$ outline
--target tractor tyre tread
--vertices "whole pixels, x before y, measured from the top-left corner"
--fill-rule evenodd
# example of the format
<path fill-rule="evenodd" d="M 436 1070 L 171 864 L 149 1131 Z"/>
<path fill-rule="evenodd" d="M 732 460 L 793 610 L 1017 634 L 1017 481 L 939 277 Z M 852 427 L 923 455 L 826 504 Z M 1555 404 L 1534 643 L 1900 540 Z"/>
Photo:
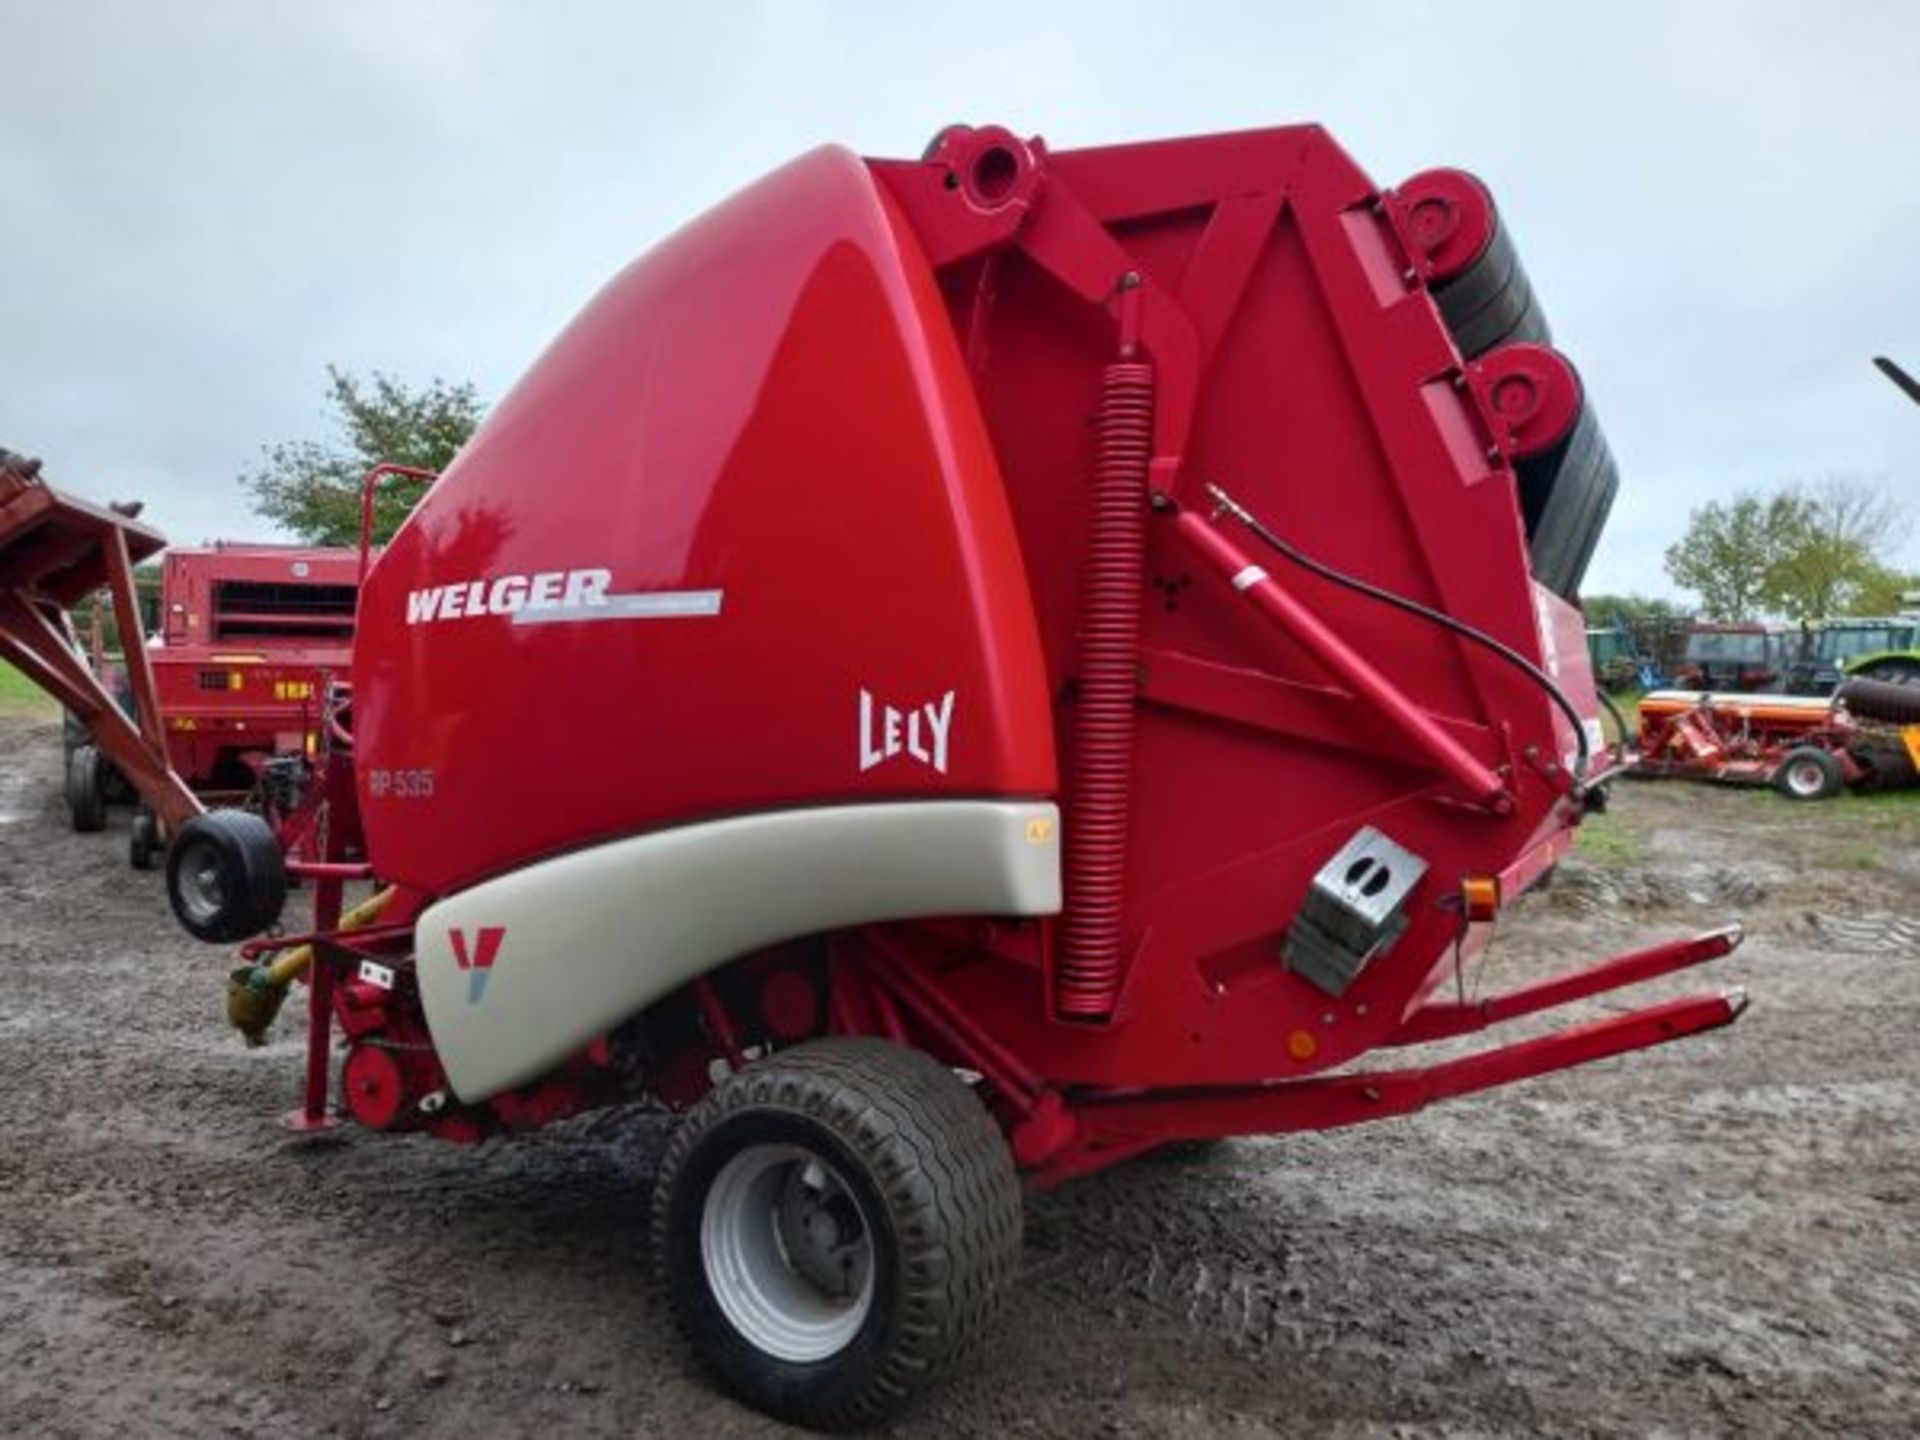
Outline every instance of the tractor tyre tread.
<path fill-rule="evenodd" d="M 750 1064 L 721 1083 L 683 1118 L 665 1150 L 653 1191 L 652 1242 L 656 1276 L 683 1340 L 720 1384 L 748 1404 L 790 1422 L 833 1431 L 864 1425 L 899 1408 L 980 1344 L 1020 1263 L 1022 1223 L 1020 1187 L 1005 1137 L 979 1098 L 953 1072 L 924 1053 L 868 1037 L 839 1037 L 802 1044 Z M 792 1366 L 757 1351 L 732 1328 L 711 1299 L 698 1240 L 705 1188 L 727 1153 L 705 1154 L 730 1123 L 756 1115 L 799 1120 L 838 1144 L 880 1204 L 897 1284 L 877 1295 L 869 1324 L 847 1350 L 811 1366 Z"/>
<path fill-rule="evenodd" d="M 80 833 L 97 833 L 105 827 L 107 804 L 105 789 L 106 761 L 92 744 L 82 744 L 71 751 L 67 757 L 66 794 L 73 831 Z"/>

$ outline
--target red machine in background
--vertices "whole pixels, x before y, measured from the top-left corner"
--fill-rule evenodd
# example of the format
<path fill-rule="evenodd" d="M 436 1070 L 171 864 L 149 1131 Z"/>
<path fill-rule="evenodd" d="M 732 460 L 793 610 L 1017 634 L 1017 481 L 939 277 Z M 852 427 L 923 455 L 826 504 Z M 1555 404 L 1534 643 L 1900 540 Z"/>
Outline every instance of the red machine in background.
<path fill-rule="evenodd" d="M 300 828 L 306 764 L 317 749 L 323 698 L 329 679 L 346 677 L 351 663 L 359 558 L 354 550 L 218 541 L 204 548 L 170 548 L 162 558 L 158 625 L 147 645 L 169 763 L 197 794 L 212 802 L 255 804 L 292 847 Z M 98 830 L 104 823 L 106 805 L 125 786 L 96 748 L 82 743 L 68 749 L 67 797 L 75 829 Z M 143 806 L 131 830 L 130 857 L 135 868 L 149 868 L 163 840 L 151 810 Z M 125 706 L 133 703 L 119 668 L 110 662 L 104 676 Z"/>
<path fill-rule="evenodd" d="M 1697 622 L 1690 627 L 1681 661 L 1674 671 L 1675 683 L 1702 692 L 1759 692 L 1780 689 L 1800 637 L 1792 631 L 1756 622 L 1732 623 Z"/>
<path fill-rule="evenodd" d="M 351 697 L 330 693 L 312 788 L 327 816 L 318 852 L 289 859 L 259 816 L 214 810 L 181 826 L 167 858 L 174 914 L 200 939 L 245 942 L 242 995 L 311 973 L 305 1125 L 330 1124 L 332 1041 L 345 1036 L 338 1107 L 364 1126 L 474 1142 L 638 1095 L 684 1111 L 655 1182 L 655 1249 L 677 1317 L 701 1359 L 735 1394 L 788 1419 L 844 1427 L 897 1408 L 985 1332 L 1020 1259 L 1020 1180 L 1053 1185 L 1179 1139 L 1344 1127 L 1729 1024 L 1745 1002 L 1717 989 L 1406 1067 L 1356 1064 L 1374 1052 L 1458 1037 L 1727 955 L 1738 927 L 1659 945 L 1488 997 L 1474 973 L 1498 913 L 1559 860 L 1618 757 L 1603 746 L 1576 593 L 1618 483 L 1580 376 L 1559 352 L 1485 187 L 1450 169 L 1381 189 L 1317 126 L 1056 153 L 999 127 L 947 129 L 917 161 L 813 151 L 691 224 L 614 278 L 504 398 L 373 566 L 360 590 Z M 138 784 L 178 810 L 169 772 L 49 647 L 46 613 L 70 588 L 65 535 L 121 546 L 111 516 L 25 488 L 14 518 L 0 489 L 0 643 L 93 717 Z M 278 931 L 289 874 L 313 880 L 310 928 Z"/>
<path fill-rule="evenodd" d="M 1920 751 L 1920 700 L 1885 682 L 1848 681 L 1831 697 L 1663 690 L 1646 694 L 1639 703 L 1638 760 L 1629 773 L 1641 778 L 1670 777 L 1772 787 L 1791 800 L 1815 800 L 1833 797 L 1849 786 L 1884 790 L 1914 784 Z"/>

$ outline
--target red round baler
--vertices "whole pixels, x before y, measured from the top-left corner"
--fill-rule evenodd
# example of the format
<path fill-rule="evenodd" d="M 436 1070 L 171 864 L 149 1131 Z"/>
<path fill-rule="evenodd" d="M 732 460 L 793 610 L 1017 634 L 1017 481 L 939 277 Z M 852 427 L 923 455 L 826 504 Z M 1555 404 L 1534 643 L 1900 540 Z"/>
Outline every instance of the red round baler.
<path fill-rule="evenodd" d="M 1727 954 L 1737 929 L 1675 942 L 1488 999 L 1465 994 L 1497 910 L 1554 866 L 1621 755 L 1603 742 L 1575 596 L 1617 482 L 1579 375 L 1558 351 L 1485 187 L 1455 170 L 1381 190 L 1318 128 L 1306 126 L 1061 153 L 998 128 L 949 128 L 914 162 L 814 151 L 739 194 L 617 275 L 504 399 L 374 564 L 361 590 L 352 684 L 327 731 L 330 854 L 281 866 L 314 881 L 311 931 L 279 933 L 273 846 L 240 815 L 181 818 L 168 873 L 182 920 L 282 978 L 300 944 L 314 963 L 307 1123 L 326 1123 L 332 1037 L 346 1036 L 340 1105 L 361 1123 L 473 1141 L 642 1094 L 684 1112 L 656 1184 L 655 1235 L 677 1314 L 705 1362 L 751 1403 L 807 1423 L 850 1424 L 906 1399 L 976 1336 L 1018 1263 L 1019 1194 L 1178 1140 L 1348 1125 L 1728 1023 L 1741 1000 L 1715 992 L 1413 1068 L 1355 1069 L 1369 1051 L 1452 1037 Z M 381 893 L 343 919 L 342 886 L 376 877 Z"/>

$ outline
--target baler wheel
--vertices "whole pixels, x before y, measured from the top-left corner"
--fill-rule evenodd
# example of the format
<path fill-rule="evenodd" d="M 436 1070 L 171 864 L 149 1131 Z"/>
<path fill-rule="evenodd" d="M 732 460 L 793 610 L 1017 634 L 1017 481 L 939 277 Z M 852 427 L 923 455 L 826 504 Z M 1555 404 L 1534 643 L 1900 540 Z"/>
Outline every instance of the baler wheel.
<path fill-rule="evenodd" d="M 222 808 L 194 817 L 180 830 L 169 849 L 166 875 L 169 900 L 179 924 L 198 939 L 212 943 L 231 943 L 260 934 L 275 923 L 285 902 L 288 881 L 282 851 L 271 827 L 257 814 Z"/>
<path fill-rule="evenodd" d="M 1012 1157 L 1001 1131 L 978 1098 L 954 1073 L 925 1054 L 875 1039 L 842 1037 L 810 1042 L 756 1061 L 725 1081 L 683 1119 L 665 1154 L 654 1193 L 653 1238 L 657 1269 L 677 1324 L 705 1368 L 743 1402 L 792 1423 L 835 1430 L 869 1422 L 902 1406 L 982 1338 L 1021 1258 L 1021 1199 Z"/>
<path fill-rule="evenodd" d="M 1547 319 L 1535 296 L 1527 274 L 1503 222 L 1496 217 L 1492 234 L 1479 256 L 1453 278 L 1435 287 L 1433 296 L 1462 356 L 1473 360 L 1499 345 L 1521 342 L 1551 344 L 1551 334 Z"/>
<path fill-rule="evenodd" d="M 104 829 L 107 807 L 105 785 L 107 765 L 97 749 L 89 744 L 81 744 L 68 754 L 65 790 L 73 831 L 81 833 L 93 833 Z"/>
<path fill-rule="evenodd" d="M 1775 788 L 1788 799 L 1806 801 L 1826 799 L 1841 793 L 1845 783 L 1844 771 L 1839 758 L 1829 751 L 1815 746 L 1800 746 L 1788 752 L 1773 775 Z"/>

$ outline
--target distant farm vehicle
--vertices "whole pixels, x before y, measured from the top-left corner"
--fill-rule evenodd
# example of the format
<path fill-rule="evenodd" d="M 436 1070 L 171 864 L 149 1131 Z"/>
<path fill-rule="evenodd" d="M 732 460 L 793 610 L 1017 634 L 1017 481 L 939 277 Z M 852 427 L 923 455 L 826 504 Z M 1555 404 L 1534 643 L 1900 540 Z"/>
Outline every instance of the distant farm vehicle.
<path fill-rule="evenodd" d="M 290 842 L 299 828 L 305 764 L 317 747 L 325 686 L 350 667 L 358 559 L 353 550 L 219 542 L 206 548 L 168 550 L 163 561 L 158 627 L 147 648 L 170 765 L 201 798 L 256 807 Z M 132 793 L 84 736 L 85 725 L 68 717 L 67 801 L 76 830 L 100 829 L 107 805 Z M 135 868 L 150 868 L 164 838 L 154 817 L 143 806 L 134 823 L 128 851 Z M 133 702 L 123 663 L 102 654 L 96 625 L 91 664 L 127 710 Z"/>
<path fill-rule="evenodd" d="M 1822 696 L 1832 694 L 1844 678 L 1852 676 L 1901 684 L 1920 684 L 1920 617 L 1912 614 L 1890 617 L 1850 617 L 1826 621 L 1812 632 L 1802 656 L 1789 663 L 1786 687 L 1789 694 Z"/>
<path fill-rule="evenodd" d="M 1913 784 L 1920 749 L 1920 693 L 1909 697 L 1903 688 L 1854 681 L 1847 692 L 1833 698 L 1665 690 L 1644 695 L 1639 705 L 1639 761 L 1629 773 L 1642 778 L 1676 777 L 1732 784 L 1770 785 L 1794 801 L 1831 798 L 1846 788 L 1883 789 Z M 1907 706 L 1888 702 L 1888 691 Z"/>
<path fill-rule="evenodd" d="M 1848 679 L 1862 679 L 1920 688 L 1920 616 L 1906 614 L 1888 622 L 1875 622 L 1861 638 L 1864 648 L 1849 658 L 1843 666 Z"/>
<path fill-rule="evenodd" d="M 1642 650 L 1637 637 L 1625 626 L 1587 628 L 1586 637 L 1590 664 L 1597 683 L 1611 694 L 1650 689 L 1659 683 L 1659 670 L 1654 660 Z"/>
<path fill-rule="evenodd" d="M 1721 624 L 1701 622 L 1690 628 L 1681 662 L 1674 674 L 1675 682 L 1690 689 L 1717 692 L 1758 692 L 1774 687 L 1782 680 L 1787 660 L 1788 639 L 1778 631 L 1758 623 Z"/>

